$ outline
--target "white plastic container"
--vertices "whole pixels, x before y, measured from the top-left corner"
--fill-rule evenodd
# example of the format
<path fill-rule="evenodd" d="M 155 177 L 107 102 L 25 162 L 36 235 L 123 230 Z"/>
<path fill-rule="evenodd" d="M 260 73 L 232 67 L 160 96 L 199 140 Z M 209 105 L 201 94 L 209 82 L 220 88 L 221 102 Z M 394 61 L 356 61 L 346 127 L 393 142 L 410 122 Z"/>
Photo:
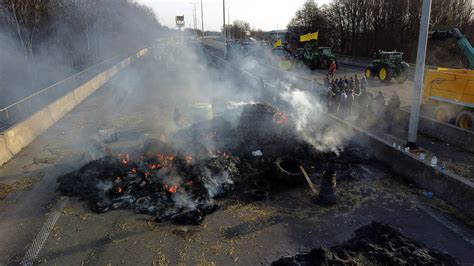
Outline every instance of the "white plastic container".
<path fill-rule="evenodd" d="M 190 106 L 189 111 L 189 116 L 191 119 L 192 123 L 196 123 L 213 119 L 213 109 L 212 104 L 206 103 L 195 103 Z"/>
<path fill-rule="evenodd" d="M 431 160 L 431 166 L 436 167 L 437 166 L 438 158 L 435 156 L 433 156 Z"/>

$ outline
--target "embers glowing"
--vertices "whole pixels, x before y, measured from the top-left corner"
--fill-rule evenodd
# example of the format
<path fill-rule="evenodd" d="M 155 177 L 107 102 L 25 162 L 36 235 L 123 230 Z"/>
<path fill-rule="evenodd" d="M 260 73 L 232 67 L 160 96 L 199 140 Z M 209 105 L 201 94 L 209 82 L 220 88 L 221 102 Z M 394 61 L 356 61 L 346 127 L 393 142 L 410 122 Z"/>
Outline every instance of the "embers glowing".
<path fill-rule="evenodd" d="M 169 155 L 165 155 L 160 153 L 157 153 L 156 155 L 157 161 L 160 163 L 152 165 L 153 166 L 156 168 L 150 167 L 152 169 L 165 168 L 169 168 L 171 165 L 174 159 L 174 156 L 170 154 Z"/>
<path fill-rule="evenodd" d="M 123 164 L 128 164 L 130 160 L 130 158 L 129 154 L 119 154 L 117 155 L 119 159 L 120 159 Z"/>
<path fill-rule="evenodd" d="M 164 187 L 167 192 L 172 193 L 176 193 L 178 188 L 178 186 L 177 185 L 173 185 L 169 186 L 168 184 L 164 184 Z"/>

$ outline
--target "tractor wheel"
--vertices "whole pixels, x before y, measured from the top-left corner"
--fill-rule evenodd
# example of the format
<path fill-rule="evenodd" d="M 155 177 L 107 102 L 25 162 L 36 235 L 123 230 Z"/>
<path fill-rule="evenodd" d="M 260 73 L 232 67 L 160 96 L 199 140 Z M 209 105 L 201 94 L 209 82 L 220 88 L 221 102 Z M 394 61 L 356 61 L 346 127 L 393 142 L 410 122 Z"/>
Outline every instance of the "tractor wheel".
<path fill-rule="evenodd" d="M 463 111 L 459 113 L 456 118 L 456 126 L 457 126 L 463 129 L 474 131 L 474 113 L 471 111 Z"/>
<path fill-rule="evenodd" d="M 380 67 L 378 73 L 378 77 L 381 81 L 385 82 L 389 82 L 392 79 L 393 75 L 393 71 L 389 66 L 385 65 L 384 65 Z"/>
<path fill-rule="evenodd" d="M 372 79 L 374 78 L 374 74 L 372 70 L 372 68 L 368 67 L 366 67 L 364 71 L 364 76 L 365 74 L 366 79 Z"/>
<path fill-rule="evenodd" d="M 407 71 L 401 71 L 395 78 L 396 81 L 400 83 L 404 83 L 408 78 L 408 74 Z"/>
<path fill-rule="evenodd" d="M 434 114 L 434 118 L 439 122 L 446 123 L 450 123 L 451 121 L 455 116 L 454 111 L 448 106 L 444 105 L 440 105 L 436 107 Z"/>

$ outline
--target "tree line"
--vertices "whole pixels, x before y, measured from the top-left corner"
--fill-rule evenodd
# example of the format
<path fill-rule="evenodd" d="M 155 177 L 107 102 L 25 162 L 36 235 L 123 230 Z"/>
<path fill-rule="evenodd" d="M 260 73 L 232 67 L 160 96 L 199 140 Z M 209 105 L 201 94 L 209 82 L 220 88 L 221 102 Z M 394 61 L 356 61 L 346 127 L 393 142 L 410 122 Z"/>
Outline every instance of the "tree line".
<path fill-rule="evenodd" d="M 319 45 L 330 46 L 338 53 L 348 55 L 370 57 L 378 50 L 395 50 L 404 52 L 406 61 L 415 62 L 421 12 L 422 0 L 334 0 L 328 5 L 318 6 L 314 0 L 307 0 L 291 20 L 288 25 L 288 38 L 295 44 L 299 35 L 311 32 L 319 31 Z M 474 44 L 474 35 L 473 4 L 471 0 L 433 0 L 431 12 L 430 29 L 458 27 Z M 467 64 L 462 52 L 458 49 L 454 40 L 444 41 L 430 41 L 428 48 L 428 63 L 454 67 L 459 67 Z"/>
<path fill-rule="evenodd" d="M 166 33 L 168 29 L 161 26 L 152 10 L 129 0 L 0 0 L 0 92 L 3 100 L 7 99 L 11 100 L 28 95 L 31 91 L 42 87 L 105 59 L 120 54 L 126 53 L 150 43 L 160 34 Z"/>

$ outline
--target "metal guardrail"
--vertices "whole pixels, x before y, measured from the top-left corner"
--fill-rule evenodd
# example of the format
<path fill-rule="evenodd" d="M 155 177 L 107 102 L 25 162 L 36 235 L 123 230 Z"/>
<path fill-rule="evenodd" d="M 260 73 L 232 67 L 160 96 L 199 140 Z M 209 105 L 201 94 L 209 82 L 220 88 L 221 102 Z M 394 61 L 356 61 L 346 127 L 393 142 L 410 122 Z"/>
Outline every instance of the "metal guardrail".
<path fill-rule="evenodd" d="M 63 96 L 75 88 L 83 84 L 97 75 L 114 65 L 128 57 L 132 57 L 133 61 L 135 58 L 138 50 L 126 55 L 119 55 L 105 60 L 97 64 L 79 72 L 50 86 L 43 89 L 12 104 L 0 109 L 0 132 L 8 128 L 17 122 L 38 111 L 47 105 Z"/>

